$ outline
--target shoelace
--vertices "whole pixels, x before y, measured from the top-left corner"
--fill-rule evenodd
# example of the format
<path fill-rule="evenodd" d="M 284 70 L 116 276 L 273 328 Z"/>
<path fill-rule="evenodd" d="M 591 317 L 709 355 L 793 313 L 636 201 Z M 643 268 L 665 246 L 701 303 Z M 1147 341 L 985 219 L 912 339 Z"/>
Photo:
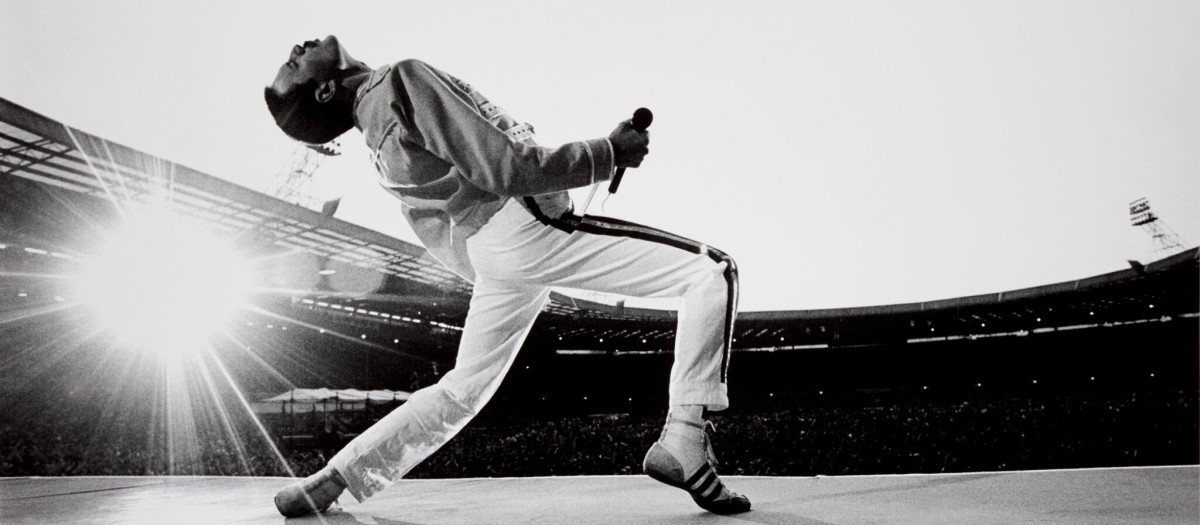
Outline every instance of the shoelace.
<path fill-rule="evenodd" d="M 700 426 L 685 420 L 681 420 L 680 422 L 689 426 L 697 427 L 701 430 L 702 442 L 706 452 L 706 459 L 710 465 L 715 470 L 719 464 L 711 441 L 710 432 L 716 432 L 716 424 L 709 420 L 704 420 Z M 664 426 L 659 439 L 662 440 L 666 438 L 671 421 L 670 418 Z"/>
<path fill-rule="evenodd" d="M 706 449 L 707 459 L 714 470 L 716 469 L 719 464 L 714 451 L 709 433 L 711 428 L 712 433 L 716 431 L 716 425 L 712 421 L 704 420 L 703 439 Z"/>

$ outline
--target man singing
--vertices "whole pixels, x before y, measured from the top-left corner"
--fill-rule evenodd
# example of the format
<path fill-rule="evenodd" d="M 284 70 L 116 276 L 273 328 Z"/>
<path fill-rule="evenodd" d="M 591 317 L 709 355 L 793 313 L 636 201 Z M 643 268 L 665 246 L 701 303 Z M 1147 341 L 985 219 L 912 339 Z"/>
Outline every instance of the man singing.
<path fill-rule="evenodd" d="M 351 57 L 334 36 L 294 46 L 264 96 L 277 125 L 290 137 L 309 144 L 326 143 L 354 127 L 361 131 L 372 154 L 380 185 L 399 200 L 402 213 L 430 254 L 474 285 L 454 368 L 433 385 L 415 392 L 410 399 L 345 446 L 323 470 L 279 492 L 274 500 L 282 515 L 295 516 L 326 510 L 345 489 L 360 502 L 391 485 L 457 434 L 486 404 L 500 384 L 554 286 L 640 297 L 681 297 L 673 366 L 669 380 L 669 413 L 660 439 L 649 448 L 642 467 L 651 478 L 687 491 L 700 507 L 720 515 L 749 511 L 750 500 L 727 489 L 717 475 L 704 412 L 728 408 L 726 377 L 738 293 L 735 261 L 717 249 L 668 233 L 619 220 L 576 215 L 567 190 L 611 179 L 617 167 L 637 167 L 648 152 L 648 135 L 625 120 L 610 135 L 549 148 L 534 144 L 532 127 L 518 122 L 468 84 L 421 61 L 407 60 L 374 69 Z"/>

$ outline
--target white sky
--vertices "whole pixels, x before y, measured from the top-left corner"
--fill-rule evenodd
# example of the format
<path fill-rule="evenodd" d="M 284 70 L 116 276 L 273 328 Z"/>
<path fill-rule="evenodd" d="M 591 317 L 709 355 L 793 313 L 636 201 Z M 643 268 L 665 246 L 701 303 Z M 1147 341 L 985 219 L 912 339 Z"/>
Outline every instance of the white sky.
<path fill-rule="evenodd" d="M 707 1 L 286 2 L 0 1 L 0 96 L 89 132 L 255 189 L 265 191 L 294 149 L 267 115 L 260 92 L 294 43 L 336 33 L 355 56 L 373 66 L 418 57 L 471 83 L 519 119 L 535 125 L 542 145 L 603 136 L 640 105 L 655 111 L 650 155 L 605 205 L 604 214 L 665 229 L 719 247 L 739 261 L 743 311 L 844 307 L 921 301 L 1001 291 L 1079 278 L 1128 267 L 1125 259 L 1148 259 L 1151 239 L 1128 223 L 1127 204 L 1141 196 L 1191 247 L 1200 236 L 1200 1 L 993 1 L 723 2 Z M 376 187 L 359 134 L 342 137 L 344 156 L 325 162 L 317 177 L 326 196 L 345 193 L 339 217 L 412 241 L 396 202 Z"/>

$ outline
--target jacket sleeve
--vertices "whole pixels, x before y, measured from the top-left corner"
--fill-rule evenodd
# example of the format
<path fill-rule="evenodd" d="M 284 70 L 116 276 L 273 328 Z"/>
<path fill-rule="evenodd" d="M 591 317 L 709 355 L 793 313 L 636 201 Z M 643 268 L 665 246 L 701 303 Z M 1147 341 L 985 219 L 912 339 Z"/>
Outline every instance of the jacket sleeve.
<path fill-rule="evenodd" d="M 530 196 L 585 186 L 611 178 L 614 169 L 612 145 L 607 138 L 568 143 L 556 148 L 548 148 L 517 140 L 498 128 L 480 113 L 470 96 L 470 87 L 420 61 L 406 60 L 397 64 L 403 95 L 397 102 L 408 140 L 456 167 L 473 184 L 491 193 L 507 196 Z"/>

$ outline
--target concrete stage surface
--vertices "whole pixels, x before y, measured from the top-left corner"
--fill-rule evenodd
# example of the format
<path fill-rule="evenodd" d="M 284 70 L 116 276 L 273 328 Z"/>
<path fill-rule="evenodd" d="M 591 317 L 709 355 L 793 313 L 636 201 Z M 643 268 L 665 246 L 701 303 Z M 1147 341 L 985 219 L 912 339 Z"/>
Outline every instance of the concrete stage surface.
<path fill-rule="evenodd" d="M 344 494 L 341 508 L 307 518 L 283 519 L 272 506 L 273 494 L 292 480 L 284 478 L 207 477 L 104 477 L 0 478 L 0 524 L 94 523 L 99 524 L 376 524 L 380 525 L 522 523 L 582 525 L 597 524 L 684 524 L 737 523 L 822 525 L 879 524 L 1187 524 L 1200 524 L 1200 466 L 1163 467 L 916 475 L 812 477 L 724 477 L 728 486 L 752 498 L 753 511 L 735 516 L 717 516 L 700 511 L 685 493 L 641 476 L 602 476 L 420 480 L 405 480 L 363 504 Z"/>

